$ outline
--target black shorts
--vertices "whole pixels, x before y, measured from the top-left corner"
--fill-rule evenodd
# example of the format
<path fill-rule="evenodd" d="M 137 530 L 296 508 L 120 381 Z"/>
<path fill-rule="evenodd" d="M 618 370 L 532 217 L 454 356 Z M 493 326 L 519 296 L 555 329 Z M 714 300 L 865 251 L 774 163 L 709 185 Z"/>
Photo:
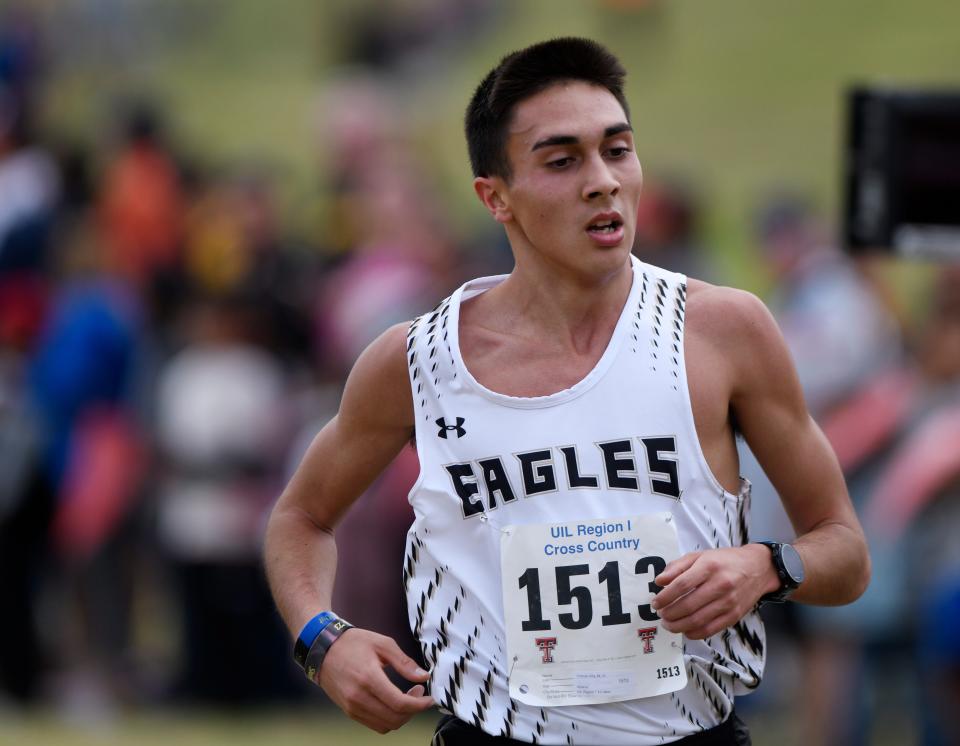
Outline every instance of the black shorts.
<path fill-rule="evenodd" d="M 511 739 L 501 736 L 492 736 L 478 728 L 459 719 L 452 715 L 445 715 L 439 722 L 430 746 L 523 746 L 526 742 Z M 667 746 L 751 746 L 751 739 L 746 725 L 733 713 L 726 721 L 711 729 L 670 742 Z"/>

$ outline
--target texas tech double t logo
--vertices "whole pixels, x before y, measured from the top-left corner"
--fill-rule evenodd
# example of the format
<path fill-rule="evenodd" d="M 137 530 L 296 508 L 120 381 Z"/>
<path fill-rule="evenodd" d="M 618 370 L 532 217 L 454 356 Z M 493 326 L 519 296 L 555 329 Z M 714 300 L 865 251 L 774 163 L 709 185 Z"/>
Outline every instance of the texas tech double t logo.
<path fill-rule="evenodd" d="M 642 628 L 637 630 L 639 636 L 643 641 L 643 653 L 648 654 L 653 652 L 653 646 L 652 642 L 657 633 L 657 627 L 651 627 L 647 628 Z"/>
<path fill-rule="evenodd" d="M 542 652 L 542 663 L 549 663 L 553 662 L 552 651 L 557 643 L 557 637 L 543 637 L 541 638 L 536 638 L 535 642 L 537 646 Z"/>

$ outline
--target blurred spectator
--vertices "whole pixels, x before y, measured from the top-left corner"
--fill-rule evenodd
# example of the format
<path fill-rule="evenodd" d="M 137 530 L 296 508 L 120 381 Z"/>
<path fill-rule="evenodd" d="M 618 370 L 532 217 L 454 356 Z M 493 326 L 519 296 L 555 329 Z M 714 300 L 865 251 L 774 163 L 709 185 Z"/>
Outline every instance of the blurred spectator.
<path fill-rule="evenodd" d="M 798 372 L 807 402 L 814 415 L 824 412 L 851 394 L 872 373 L 896 360 L 900 353 L 899 332 L 895 321 L 858 267 L 831 242 L 824 226 L 807 203 L 799 197 L 781 196 L 770 200 L 760 210 L 756 219 L 757 233 L 765 260 L 773 276 L 775 287 L 769 302 L 797 364 Z"/>
<path fill-rule="evenodd" d="M 49 233 L 53 220 L 59 192 L 59 176 L 55 161 L 48 151 L 34 142 L 29 120 L 30 113 L 23 108 L 24 104 L 0 83 L 0 275 L 16 270 L 38 271 L 46 266 Z"/>
<path fill-rule="evenodd" d="M 231 176 L 198 184 L 193 191 L 191 203 L 186 211 L 183 265 L 184 276 L 187 282 L 212 295 L 242 294 L 257 305 L 261 324 L 271 332 L 264 341 L 287 361 L 306 362 L 310 359 L 311 321 L 306 309 L 312 301 L 311 295 L 313 275 L 302 256 L 291 250 L 281 232 L 280 218 L 272 185 L 265 174 L 255 169 L 245 169 Z"/>
<path fill-rule="evenodd" d="M 38 697 L 45 665 L 39 637 L 36 610 L 38 579 L 41 574 L 47 549 L 46 537 L 53 510 L 54 497 L 40 465 L 41 435 L 37 417 L 27 394 L 27 363 L 21 350 L 0 336 L 0 596 L 5 610 L 0 615 L 0 703 L 6 694 L 19 702 L 33 701 Z"/>
<path fill-rule="evenodd" d="M 317 294 L 315 317 L 320 340 L 318 345 L 337 374 L 342 375 L 371 341 L 391 324 L 410 319 L 426 310 L 456 285 L 457 253 L 450 228 L 443 219 L 441 198 L 431 189 L 425 173 L 409 151 L 389 96 L 379 87 L 367 85 L 342 98 L 329 98 L 336 105 L 327 112 L 326 145 L 336 155 L 333 166 L 332 182 L 337 201 L 329 222 L 350 242 L 350 256 L 326 277 Z M 390 135 L 379 128 L 384 120 L 395 124 Z"/>
<path fill-rule="evenodd" d="M 824 429 L 838 453 L 871 546 L 874 569 L 870 588 L 854 605 L 840 609 L 805 609 L 803 618 L 817 633 L 807 652 L 810 689 L 819 693 L 808 704 L 808 737 L 822 743 L 862 743 L 884 715 L 883 696 L 892 701 L 911 692 L 911 682 L 921 677 L 927 689 L 950 667 L 950 644 L 939 621 L 926 617 L 937 595 L 950 589 L 942 584 L 960 571 L 960 553 L 955 537 L 960 521 L 960 269 L 944 269 L 932 294 L 929 314 L 919 333 L 914 356 L 893 368 L 882 369 L 824 421 Z M 949 743 L 950 719 L 942 720 L 944 698 L 920 698 L 914 701 L 931 735 L 924 743 Z M 932 665 L 930 642 L 916 637 L 926 629 L 935 630 L 947 656 L 943 667 Z M 919 662 L 914 653 L 917 643 L 926 652 Z"/>
<path fill-rule="evenodd" d="M 136 545 L 129 529 L 144 475 L 143 432 L 131 405 L 143 319 L 138 298 L 122 283 L 103 275 L 80 276 L 58 287 L 31 366 L 31 386 L 42 426 L 45 482 L 52 489 L 56 500 L 51 526 L 58 578 L 62 581 L 59 614 L 76 622 L 54 636 L 45 629 L 58 659 L 58 671 L 80 677 L 76 686 L 101 688 L 107 700 L 127 694 L 131 649 L 130 611 L 133 588 L 132 563 L 118 561 Z M 69 688 L 63 693 L 68 699 L 79 693 Z"/>
<path fill-rule="evenodd" d="M 157 441 L 163 458 L 157 509 L 159 541 L 176 577 L 183 635 L 183 656 L 178 694 L 189 700 L 235 705 L 257 703 L 291 694 L 294 678 L 287 654 L 289 642 L 276 614 L 260 566 L 262 527 L 282 484 L 282 461 L 291 430 L 283 365 L 263 346 L 264 333 L 255 307 L 242 297 L 201 296 L 185 308 L 186 345 L 160 371 L 157 388 Z"/>
<path fill-rule="evenodd" d="M 144 105 L 136 105 L 124 123 L 123 142 L 106 170 L 100 197 L 100 213 L 108 249 L 108 267 L 140 287 L 148 287 L 148 282 L 155 274 L 173 268 L 179 257 L 184 205 L 178 167 L 163 137 L 163 128 L 157 113 Z"/>

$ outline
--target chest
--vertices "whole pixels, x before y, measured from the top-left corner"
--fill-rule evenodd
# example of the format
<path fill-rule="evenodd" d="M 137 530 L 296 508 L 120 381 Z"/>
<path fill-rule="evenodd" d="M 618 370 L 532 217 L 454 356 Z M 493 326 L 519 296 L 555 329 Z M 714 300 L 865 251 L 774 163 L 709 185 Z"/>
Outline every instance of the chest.
<path fill-rule="evenodd" d="M 468 328 L 461 330 L 463 363 L 478 382 L 486 388 L 509 396 L 524 397 L 547 396 L 573 387 L 595 370 L 606 350 L 607 343 L 603 340 L 580 351 L 562 350 L 545 340 L 511 338 Z M 688 394 L 698 433 L 704 438 L 729 432 L 729 384 L 724 361 L 696 328 L 686 330 L 682 341 L 684 354 L 679 359 L 686 377 Z M 626 385 L 650 386 L 650 378 L 640 374 Z M 656 363 L 661 359 L 669 367 L 669 360 L 663 357 L 648 362 Z M 652 367 L 646 364 L 641 371 L 646 372 Z"/>
<path fill-rule="evenodd" d="M 602 346 L 577 352 L 564 350 L 543 340 L 498 337 L 482 331 L 464 330 L 461 335 L 464 364 L 477 381 L 486 388 L 508 396 L 521 397 L 547 396 L 572 387 L 586 377 L 597 365 L 605 350 Z"/>
<path fill-rule="evenodd" d="M 613 320 L 573 343 L 563 342 L 548 335 L 529 332 L 514 334 L 494 333 L 479 326 L 464 325 L 460 330 L 460 341 L 463 363 L 477 381 L 486 388 L 508 396 L 529 397 L 548 396 L 572 387 L 582 381 L 594 371 L 608 350 L 615 328 Z"/>

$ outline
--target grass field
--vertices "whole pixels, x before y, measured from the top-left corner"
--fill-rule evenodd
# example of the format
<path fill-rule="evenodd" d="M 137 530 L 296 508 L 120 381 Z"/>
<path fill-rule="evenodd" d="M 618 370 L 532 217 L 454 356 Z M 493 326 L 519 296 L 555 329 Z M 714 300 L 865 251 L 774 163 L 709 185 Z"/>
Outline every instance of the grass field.
<path fill-rule="evenodd" d="M 70 723 L 49 715 L 37 714 L 26 717 L 0 716 L 0 746 L 189 746 L 356 746 L 428 746 L 437 715 L 428 715 L 412 721 L 398 731 L 382 736 L 353 723 L 337 713 L 310 716 L 301 711 L 241 715 L 221 713 L 160 713 L 126 716 L 108 724 Z M 801 744 L 799 737 L 792 733 L 788 713 L 769 713 L 762 716 L 748 716 L 746 720 L 751 728 L 754 746 L 819 746 L 815 744 Z M 903 723 L 876 728 L 865 742 L 874 746 L 910 746 L 917 741 Z"/>
<path fill-rule="evenodd" d="M 127 716 L 110 723 L 69 723 L 52 716 L 35 715 L 24 718 L 0 720 L 0 746 L 168 746 L 173 743 L 179 746 L 324 746 L 328 744 L 399 746 L 424 746 L 429 743 L 436 718 L 425 718 L 413 721 L 402 729 L 386 736 L 381 736 L 349 721 L 345 716 L 333 715 L 308 716 L 301 712 L 276 712 L 245 715 L 232 713 L 161 713 Z"/>

